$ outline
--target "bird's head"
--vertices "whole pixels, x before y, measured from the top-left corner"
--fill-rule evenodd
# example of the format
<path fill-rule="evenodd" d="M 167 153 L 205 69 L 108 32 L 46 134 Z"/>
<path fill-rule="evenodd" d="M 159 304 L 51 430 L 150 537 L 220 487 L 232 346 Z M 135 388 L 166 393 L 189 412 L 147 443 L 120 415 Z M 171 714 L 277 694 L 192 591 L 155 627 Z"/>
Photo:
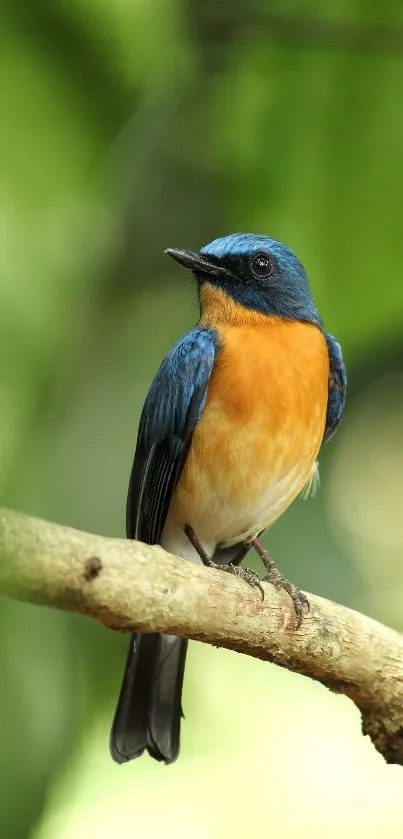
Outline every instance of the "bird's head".
<path fill-rule="evenodd" d="M 215 240 L 197 252 L 179 249 L 167 249 L 166 253 L 194 273 L 200 289 L 206 284 L 217 287 L 226 295 L 243 307 L 259 313 L 297 320 L 310 322 L 320 327 L 322 323 L 311 294 L 306 273 L 302 265 L 291 250 L 281 243 L 264 235 L 246 234 L 233 234 Z"/>

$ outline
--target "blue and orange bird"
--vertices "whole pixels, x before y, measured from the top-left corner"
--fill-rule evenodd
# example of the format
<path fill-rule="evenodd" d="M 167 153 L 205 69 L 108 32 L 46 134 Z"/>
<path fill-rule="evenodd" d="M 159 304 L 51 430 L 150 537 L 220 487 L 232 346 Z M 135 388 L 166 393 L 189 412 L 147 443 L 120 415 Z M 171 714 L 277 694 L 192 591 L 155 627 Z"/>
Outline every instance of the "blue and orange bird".
<path fill-rule="evenodd" d="M 258 539 L 300 494 L 316 482 L 318 452 L 340 424 L 345 399 L 346 377 L 340 345 L 324 328 L 311 294 L 304 268 L 288 247 L 263 235 L 235 234 L 214 241 L 197 252 L 170 248 L 165 253 L 193 272 L 199 289 L 200 321 L 171 350 L 159 368 L 146 399 L 141 417 L 127 500 L 127 537 L 151 544 L 159 543 L 170 553 L 236 574 L 263 591 L 258 574 L 238 566 L 251 547 L 256 548 L 268 572 L 265 579 L 288 592 L 294 604 L 298 626 L 308 605 L 305 596 L 279 572 Z M 187 640 L 163 634 L 132 636 L 111 736 L 111 754 L 119 764 L 141 755 L 146 749 L 153 758 L 169 763 L 177 759 L 179 748 L 182 688 Z"/>

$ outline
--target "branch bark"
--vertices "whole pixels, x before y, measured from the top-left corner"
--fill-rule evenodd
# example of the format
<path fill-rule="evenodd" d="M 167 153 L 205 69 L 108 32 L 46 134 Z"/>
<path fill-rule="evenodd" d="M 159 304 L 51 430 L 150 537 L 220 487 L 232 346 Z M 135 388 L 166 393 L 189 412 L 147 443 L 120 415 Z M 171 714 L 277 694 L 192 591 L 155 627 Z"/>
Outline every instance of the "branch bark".
<path fill-rule="evenodd" d="M 331 690 L 349 696 L 361 711 L 363 729 L 387 762 L 403 765 L 403 637 L 396 632 L 361 614 L 310 594 L 311 611 L 297 631 L 292 605 L 287 595 L 266 584 L 264 603 L 257 592 L 240 579 L 184 561 L 167 553 L 160 547 L 119 539 L 112 539 L 74 530 L 7 510 L 0 510 L 0 591 L 16 599 L 88 615 L 110 628 L 127 632 L 167 632 L 235 650 L 265 660 L 320 681 Z"/>

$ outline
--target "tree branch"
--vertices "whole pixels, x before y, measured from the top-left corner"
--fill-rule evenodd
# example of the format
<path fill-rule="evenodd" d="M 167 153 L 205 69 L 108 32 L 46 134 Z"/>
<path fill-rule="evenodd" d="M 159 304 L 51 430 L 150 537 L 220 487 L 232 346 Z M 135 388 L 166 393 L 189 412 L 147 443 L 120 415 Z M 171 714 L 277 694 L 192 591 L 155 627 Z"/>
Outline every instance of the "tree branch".
<path fill-rule="evenodd" d="M 349 696 L 361 711 L 364 731 L 387 762 L 403 764 L 403 636 L 363 615 L 313 595 L 308 595 L 312 610 L 297 631 L 295 627 L 295 616 L 288 596 L 265 583 L 265 601 L 242 580 L 184 561 L 165 552 L 162 548 L 124 540 L 101 537 L 49 523 L 7 510 L 0 510 L 0 590 L 16 599 L 49 606 L 91 616 L 110 628 L 130 632 L 166 632 L 229 648 L 276 664 L 320 681 L 331 690 Z"/>

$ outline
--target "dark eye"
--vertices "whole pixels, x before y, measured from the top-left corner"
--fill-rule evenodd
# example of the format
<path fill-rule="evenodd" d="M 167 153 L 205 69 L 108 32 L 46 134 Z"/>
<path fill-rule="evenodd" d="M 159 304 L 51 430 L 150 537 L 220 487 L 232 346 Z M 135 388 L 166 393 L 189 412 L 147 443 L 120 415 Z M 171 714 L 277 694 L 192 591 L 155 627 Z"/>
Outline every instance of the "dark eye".
<path fill-rule="evenodd" d="M 251 261 L 251 269 L 254 274 L 259 277 L 264 277 L 268 276 L 274 272 L 275 266 L 274 261 L 270 254 L 263 252 L 255 254 Z"/>

